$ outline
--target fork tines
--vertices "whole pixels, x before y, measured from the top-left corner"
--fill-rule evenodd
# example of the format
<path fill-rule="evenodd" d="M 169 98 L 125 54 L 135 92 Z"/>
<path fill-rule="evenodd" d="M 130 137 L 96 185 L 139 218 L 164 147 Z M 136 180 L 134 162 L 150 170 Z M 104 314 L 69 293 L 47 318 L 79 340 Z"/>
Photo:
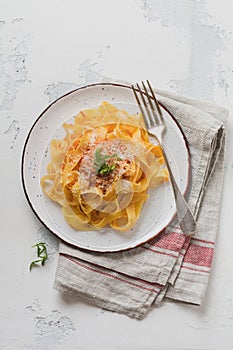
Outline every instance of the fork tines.
<path fill-rule="evenodd" d="M 145 80 L 148 86 L 147 88 L 145 84 L 143 81 L 141 82 L 142 86 L 142 89 L 138 83 L 137 83 L 135 88 L 132 84 L 132 89 L 134 93 L 137 102 L 143 117 L 147 128 L 152 128 L 155 124 L 159 124 L 163 122 L 163 118 L 161 110 L 159 104 L 149 81 Z"/>

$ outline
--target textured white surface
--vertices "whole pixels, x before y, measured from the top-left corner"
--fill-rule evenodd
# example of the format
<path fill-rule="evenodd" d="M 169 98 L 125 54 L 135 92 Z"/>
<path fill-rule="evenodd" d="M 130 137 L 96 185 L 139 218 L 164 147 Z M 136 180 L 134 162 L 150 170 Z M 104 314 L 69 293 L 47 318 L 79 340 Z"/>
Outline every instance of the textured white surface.
<path fill-rule="evenodd" d="M 1 11 L 0 16 L 0 75 L 1 161 L 1 208 L 0 321 L 0 349 L 8 350 L 71 349 L 156 349 L 160 350 L 183 349 L 233 349 L 233 281 L 232 276 L 233 256 L 232 252 L 233 240 L 232 229 L 233 223 L 231 199 L 233 184 L 232 130 L 233 56 L 233 29 L 231 1 L 205 0 L 152 0 L 84 1 L 78 0 L 58 1 L 0 0 Z M 57 257 L 57 240 L 38 222 L 27 203 L 22 190 L 20 175 L 20 157 L 27 132 L 35 119 L 49 102 L 80 85 L 92 82 L 105 81 L 106 77 L 116 80 L 120 79 L 135 82 L 149 77 L 153 84 L 161 88 L 224 105 L 230 109 L 224 189 L 217 247 L 207 294 L 202 306 L 198 307 L 172 303 L 166 303 L 154 310 L 142 321 L 132 320 L 124 316 L 101 310 L 73 298 L 64 298 L 52 289 Z M 49 261 L 44 267 L 28 272 L 28 266 L 35 253 L 31 246 L 40 240 L 48 243 Z"/>

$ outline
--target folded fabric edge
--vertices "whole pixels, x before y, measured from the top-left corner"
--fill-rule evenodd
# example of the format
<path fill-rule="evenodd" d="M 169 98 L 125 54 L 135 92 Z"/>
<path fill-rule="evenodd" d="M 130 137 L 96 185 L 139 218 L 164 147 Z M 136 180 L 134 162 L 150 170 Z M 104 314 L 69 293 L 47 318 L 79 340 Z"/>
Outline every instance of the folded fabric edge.
<path fill-rule="evenodd" d="M 199 306 L 202 304 L 203 298 L 205 294 L 208 283 L 208 279 L 203 283 L 191 281 L 188 281 L 188 279 L 184 279 L 184 283 L 181 288 L 170 286 L 169 285 L 167 289 L 163 300 L 169 299 L 171 300 L 175 300 L 181 302 L 193 304 Z"/>
<path fill-rule="evenodd" d="M 63 284 L 58 281 L 55 281 L 53 287 L 56 290 L 61 293 L 65 295 L 75 295 L 83 301 L 91 305 L 102 309 L 105 310 L 122 314 L 135 319 L 142 320 L 145 318 L 149 310 L 149 308 L 144 312 L 146 313 L 140 313 L 138 312 L 134 309 L 129 309 L 121 308 L 119 304 L 118 303 L 110 302 L 106 303 L 106 300 L 101 298 L 97 297 L 94 298 L 86 293 L 77 292 L 76 290 L 72 290 L 70 287 Z"/>
<path fill-rule="evenodd" d="M 225 125 L 227 121 L 228 110 L 224 107 L 220 105 L 213 103 L 210 102 L 206 100 L 198 100 L 187 96 L 183 96 L 169 91 L 170 92 L 160 89 L 154 89 L 159 98 L 160 95 L 163 98 L 173 99 L 173 100 L 186 105 L 191 106 L 202 111 L 204 111 L 209 114 L 216 118 L 217 115 L 220 115 L 221 117 L 216 119 L 221 120 Z"/>
<path fill-rule="evenodd" d="M 206 166 L 206 171 L 200 192 L 196 202 L 195 211 L 197 218 L 198 216 L 199 208 L 200 208 L 203 196 L 204 196 L 209 180 L 210 179 L 212 174 L 215 170 L 220 154 L 220 151 L 225 148 L 225 126 L 221 125 L 218 129 L 214 138 L 213 139 L 212 143 L 213 143 L 212 147 L 212 151 L 209 160 L 207 168 Z M 224 162 L 224 159 L 221 161 Z"/>
<path fill-rule="evenodd" d="M 58 264 L 53 288 L 67 294 L 67 293 L 83 297 L 90 303 L 105 309 L 125 314 L 131 317 L 139 319 L 143 319 L 147 313 L 150 307 L 161 288 L 161 286 L 154 286 L 148 283 L 146 284 L 140 281 L 135 281 L 129 277 L 110 274 L 103 269 L 93 267 L 92 264 L 80 262 L 79 259 L 71 259 L 61 254 L 59 254 Z"/>
<path fill-rule="evenodd" d="M 220 135 L 221 139 L 218 143 L 218 149 L 214 163 L 215 171 L 211 172 L 207 185 L 209 189 L 203 196 L 198 218 L 200 223 L 202 223 L 202 231 L 205 227 L 206 236 L 209 237 L 208 240 L 203 240 L 196 238 L 192 240 L 182 263 L 180 271 L 174 284 L 169 287 L 166 294 L 168 298 L 200 305 L 205 295 L 207 289 L 215 247 L 215 243 L 218 230 L 219 215 L 219 211 L 222 194 L 222 190 L 224 170 L 225 148 L 225 131 L 223 130 Z"/>
<path fill-rule="evenodd" d="M 208 243 L 203 242 L 191 241 L 183 260 L 178 276 L 173 285 L 169 284 L 169 286 L 166 293 L 166 297 L 178 300 L 195 304 L 200 305 L 204 297 L 208 284 L 214 252 L 215 245 L 213 241 Z"/>
<path fill-rule="evenodd" d="M 102 267 L 110 271 L 114 270 L 115 272 L 135 278 L 141 278 L 146 281 L 152 283 L 158 283 L 161 285 L 165 285 L 179 255 L 179 251 L 181 248 L 177 251 L 179 244 L 183 246 L 183 242 L 184 238 L 182 233 L 178 232 L 174 232 L 172 231 L 167 234 L 172 237 L 168 247 L 166 244 L 166 237 L 162 236 L 159 237 L 159 243 L 153 243 L 156 238 L 145 244 L 130 251 L 101 254 L 90 252 L 73 247 L 63 242 L 59 242 L 59 253 L 80 259 L 86 262 L 91 263 L 96 266 Z M 180 236 L 179 241 L 176 245 L 171 244 L 176 236 Z M 147 264 L 147 271 L 144 271 L 143 265 L 150 260 L 151 266 Z M 135 265 L 139 254 L 141 261 L 141 266 Z M 151 264 L 155 259 L 159 261 L 159 266 L 153 265 Z M 163 270 L 161 272 L 161 266 L 163 266 Z"/>
<path fill-rule="evenodd" d="M 131 310 L 129 309 L 125 310 L 125 308 L 121 308 L 118 303 L 110 302 L 106 303 L 106 300 L 98 297 L 93 298 L 93 297 L 86 293 L 77 292 L 77 291 L 72 289 L 69 285 L 66 285 L 57 280 L 53 283 L 53 288 L 59 292 L 65 295 L 75 295 L 83 301 L 87 303 L 100 308 L 104 310 L 115 312 L 140 320 L 143 320 L 147 314 L 148 310 L 145 311 L 145 313 L 139 313 L 133 309 Z"/>

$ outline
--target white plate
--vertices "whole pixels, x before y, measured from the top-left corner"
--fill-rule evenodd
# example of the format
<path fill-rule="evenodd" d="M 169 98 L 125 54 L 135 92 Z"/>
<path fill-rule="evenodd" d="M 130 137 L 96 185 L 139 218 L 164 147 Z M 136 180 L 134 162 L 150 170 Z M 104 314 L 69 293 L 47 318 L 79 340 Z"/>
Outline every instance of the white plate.
<path fill-rule="evenodd" d="M 149 198 L 143 208 L 139 219 L 133 229 L 128 232 L 121 233 L 107 228 L 100 230 L 84 232 L 75 230 L 67 224 L 62 214 L 60 206 L 45 196 L 40 188 L 40 178 L 46 174 L 46 167 L 50 160 L 49 145 L 53 138 L 62 138 L 66 135 L 61 125 L 65 122 L 72 122 L 75 116 L 82 109 L 99 106 L 104 100 L 113 104 L 118 108 L 126 110 L 130 113 L 134 113 L 138 111 L 132 91 L 129 86 L 116 84 L 102 83 L 83 87 L 64 95 L 47 107 L 34 123 L 27 137 L 24 147 L 22 158 L 22 176 L 23 186 L 28 202 L 37 216 L 48 229 L 66 242 L 78 247 L 95 251 L 119 251 L 135 247 L 154 237 L 166 227 L 175 215 L 176 211 L 173 194 L 170 182 L 165 183 L 155 189 L 150 191 Z M 164 143 L 173 172 L 182 192 L 186 191 L 189 179 L 189 153 L 184 136 L 175 118 L 163 108 L 163 111 L 167 126 L 167 131 L 164 139 Z"/>

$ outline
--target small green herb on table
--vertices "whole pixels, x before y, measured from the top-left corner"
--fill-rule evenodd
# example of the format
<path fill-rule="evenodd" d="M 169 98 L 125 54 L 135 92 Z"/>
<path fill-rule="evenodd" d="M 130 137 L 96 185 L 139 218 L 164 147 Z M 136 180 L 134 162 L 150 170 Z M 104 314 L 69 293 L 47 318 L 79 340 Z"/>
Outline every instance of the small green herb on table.
<path fill-rule="evenodd" d="M 45 263 L 45 262 L 47 259 L 48 258 L 46 244 L 44 243 L 37 243 L 32 246 L 32 248 L 37 248 L 37 257 L 39 258 L 31 262 L 30 267 L 29 265 L 29 270 L 31 270 L 33 266 L 37 265 L 37 264 L 41 263 L 42 267 Z"/>

